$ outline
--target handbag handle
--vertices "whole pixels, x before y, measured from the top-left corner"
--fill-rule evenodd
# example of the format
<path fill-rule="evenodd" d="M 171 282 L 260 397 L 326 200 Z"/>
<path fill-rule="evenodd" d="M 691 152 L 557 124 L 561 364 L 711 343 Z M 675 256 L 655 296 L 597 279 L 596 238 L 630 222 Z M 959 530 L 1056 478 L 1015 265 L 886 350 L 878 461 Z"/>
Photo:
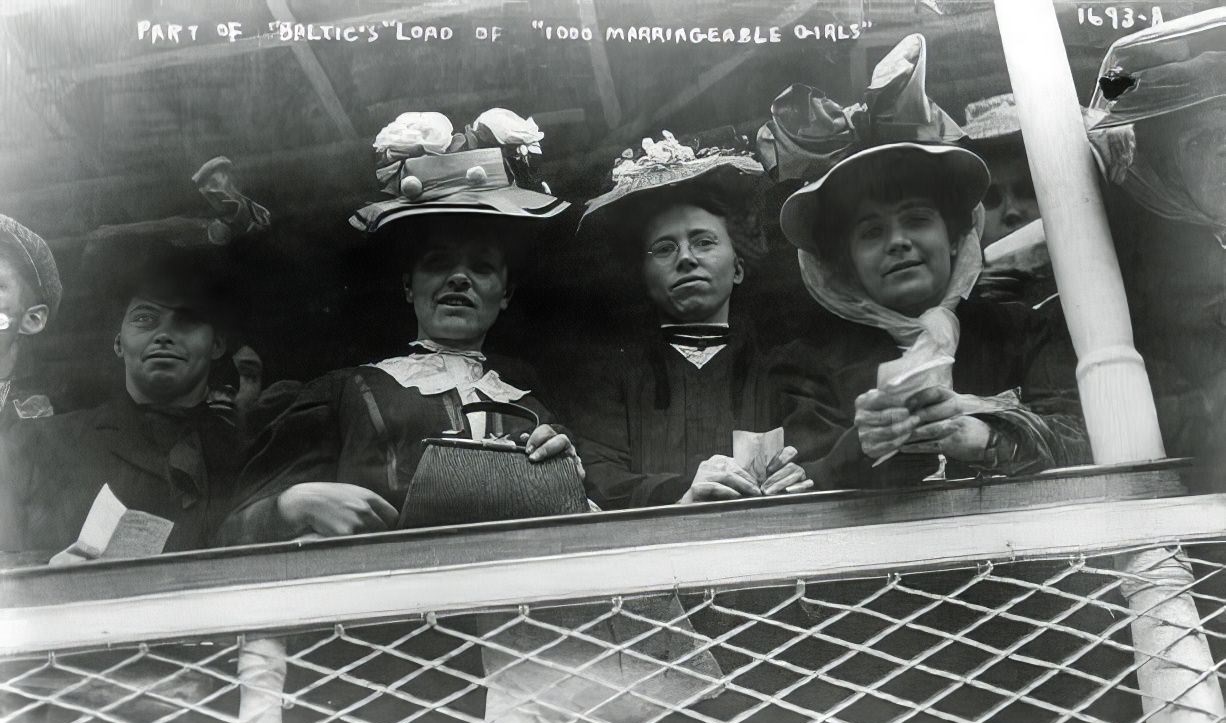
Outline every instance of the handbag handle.
<path fill-rule="evenodd" d="M 508 416 L 514 416 L 531 422 L 533 430 L 540 425 L 539 416 L 532 410 L 516 403 L 485 400 L 465 404 L 461 406 L 461 414 L 481 412 L 502 414 Z"/>

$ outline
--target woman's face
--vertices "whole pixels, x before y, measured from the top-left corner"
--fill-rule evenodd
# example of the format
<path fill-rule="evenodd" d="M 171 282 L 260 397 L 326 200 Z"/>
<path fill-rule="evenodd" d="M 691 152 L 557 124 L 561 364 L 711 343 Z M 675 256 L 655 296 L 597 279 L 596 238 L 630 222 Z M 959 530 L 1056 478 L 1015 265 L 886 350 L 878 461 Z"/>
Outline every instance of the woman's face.
<path fill-rule="evenodd" d="M 431 340 L 454 348 L 479 350 L 486 334 L 508 302 L 510 296 L 507 262 L 501 246 L 494 240 L 492 230 L 463 232 L 463 227 L 447 230 L 456 237 L 431 238 L 410 274 L 406 275 L 408 300 L 413 305 L 418 324 L 419 338 Z"/>
<path fill-rule="evenodd" d="M 881 202 L 870 199 L 862 199 L 855 209 L 849 242 L 850 260 L 858 279 L 870 298 L 881 306 L 915 317 L 941 302 L 950 281 L 953 250 L 946 225 L 935 205 L 929 199 L 915 197 L 893 202 Z"/>
<path fill-rule="evenodd" d="M 730 297 L 734 286 L 744 278 L 742 264 L 734 248 L 724 219 L 696 206 L 676 205 L 659 212 L 644 225 L 642 244 L 644 253 L 642 271 L 648 295 L 660 315 L 668 321 L 683 323 L 727 322 Z"/>
<path fill-rule="evenodd" d="M 1217 219 L 1226 220 L 1226 104 L 1213 104 L 1203 109 L 1184 111 L 1192 117 L 1178 128 L 1175 144 L 1176 162 L 1183 176 L 1184 184 L 1189 194 L 1201 211 Z"/>

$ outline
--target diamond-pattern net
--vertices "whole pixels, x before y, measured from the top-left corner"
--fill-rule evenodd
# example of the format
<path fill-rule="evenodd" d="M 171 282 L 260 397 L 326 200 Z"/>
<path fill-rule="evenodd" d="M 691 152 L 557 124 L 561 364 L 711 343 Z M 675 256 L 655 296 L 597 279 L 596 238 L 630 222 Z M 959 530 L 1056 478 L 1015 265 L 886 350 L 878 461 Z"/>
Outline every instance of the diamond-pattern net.
<path fill-rule="evenodd" d="M 453 610 L 389 621 L 338 621 L 328 629 L 274 631 L 190 641 L 154 641 L 118 650 L 57 652 L 0 661 L 0 713 L 5 721 L 228 721 L 251 720 L 382 722 L 391 721 L 865 721 L 1145 721 L 1172 709 L 1220 719 L 1173 696 L 1157 698 L 1144 710 L 1137 669 L 1152 659 L 1189 672 L 1192 683 L 1226 678 L 1226 541 L 1187 546 L 1181 553 L 1192 566 L 1191 584 L 1163 590 L 1163 600 L 1182 593 L 1196 601 L 1196 622 L 1182 627 L 1175 639 L 1202 633 L 1208 639 L 1215 664 L 1192 665 L 1171 647 L 1138 657 L 1131 641 L 1131 625 L 1154 609 L 1133 609 L 1124 598 L 1126 585 L 1145 581 L 1118 569 L 1112 556 L 988 563 L 969 568 L 935 571 L 902 571 L 883 577 L 831 580 L 789 580 L 748 589 L 676 591 L 644 596 L 478 612 Z M 283 680 L 249 673 L 284 666 Z"/>

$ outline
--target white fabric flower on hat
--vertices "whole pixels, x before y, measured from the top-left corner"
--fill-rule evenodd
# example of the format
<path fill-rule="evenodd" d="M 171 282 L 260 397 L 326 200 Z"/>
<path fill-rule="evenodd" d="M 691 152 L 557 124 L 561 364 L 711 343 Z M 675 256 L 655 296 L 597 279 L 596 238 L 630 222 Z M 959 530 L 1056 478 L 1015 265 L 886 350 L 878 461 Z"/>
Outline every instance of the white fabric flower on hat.
<path fill-rule="evenodd" d="M 446 151 L 452 141 L 453 125 L 445 115 L 437 112 L 407 112 L 399 115 L 396 119 L 381 130 L 374 141 L 374 148 L 379 152 L 392 152 L 411 155 L 428 154 L 440 154 Z"/>
<path fill-rule="evenodd" d="M 512 111 L 501 108 L 493 108 L 481 114 L 473 123 L 473 129 L 482 140 L 500 145 L 517 145 L 522 156 L 529 152 L 538 154 L 542 153 L 539 143 L 545 135 L 531 118 L 525 119 Z"/>
<path fill-rule="evenodd" d="M 668 164 L 695 161 L 695 154 L 693 149 L 679 142 L 670 131 L 664 130 L 662 134 L 664 139 L 658 142 L 648 137 L 642 140 L 642 147 L 645 153 L 644 158 L 649 162 Z"/>

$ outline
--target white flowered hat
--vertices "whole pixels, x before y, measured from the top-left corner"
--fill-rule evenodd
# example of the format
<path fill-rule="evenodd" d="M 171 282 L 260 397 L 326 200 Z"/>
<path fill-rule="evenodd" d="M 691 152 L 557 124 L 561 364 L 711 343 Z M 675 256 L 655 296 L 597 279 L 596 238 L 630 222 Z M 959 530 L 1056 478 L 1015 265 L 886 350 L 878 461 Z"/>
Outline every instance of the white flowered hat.
<path fill-rule="evenodd" d="M 749 140 L 728 129 L 721 129 L 720 138 L 708 143 L 696 138 L 687 144 L 680 141 L 668 130 L 662 131 L 662 139 L 643 138 L 640 153 L 628 148 L 615 161 L 611 174 L 614 185 L 612 189 L 590 201 L 579 223 L 579 230 L 612 225 L 624 219 L 622 213 L 625 200 L 633 198 L 641 198 L 651 191 L 690 184 L 701 184 L 718 193 L 741 199 L 752 205 L 758 202 L 767 183 L 763 166 L 753 158 Z M 761 249 L 737 249 L 743 252 L 760 253 Z"/>
<path fill-rule="evenodd" d="M 527 218 L 552 218 L 570 205 L 550 194 L 548 186 L 537 178 L 531 166 L 530 157 L 541 154 L 540 141 L 545 137 L 531 118 L 525 119 L 510 110 L 496 108 L 486 111 L 461 132 L 454 132 L 450 119 L 438 112 L 405 112 L 380 131 L 373 144 L 377 157 L 376 175 L 389 199 L 367 204 L 350 217 L 351 226 L 371 234 L 398 220 L 424 214 L 483 214 Z"/>

